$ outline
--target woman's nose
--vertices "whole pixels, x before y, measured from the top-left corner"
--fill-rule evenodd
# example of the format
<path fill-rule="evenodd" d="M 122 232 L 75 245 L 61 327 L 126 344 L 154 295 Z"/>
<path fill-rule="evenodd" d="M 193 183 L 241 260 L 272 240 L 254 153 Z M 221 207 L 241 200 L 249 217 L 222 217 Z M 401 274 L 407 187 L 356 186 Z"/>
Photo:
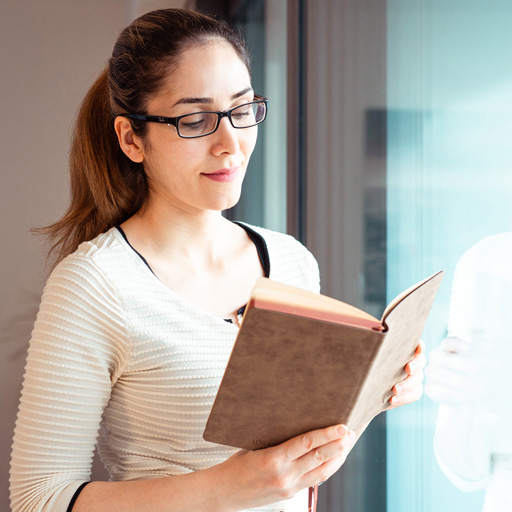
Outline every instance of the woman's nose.
<path fill-rule="evenodd" d="M 240 144 L 239 137 L 242 130 L 234 128 L 228 118 L 224 116 L 220 121 L 219 125 L 215 133 L 210 136 L 214 139 L 214 152 L 220 154 L 224 153 L 235 154 L 240 148 Z"/>

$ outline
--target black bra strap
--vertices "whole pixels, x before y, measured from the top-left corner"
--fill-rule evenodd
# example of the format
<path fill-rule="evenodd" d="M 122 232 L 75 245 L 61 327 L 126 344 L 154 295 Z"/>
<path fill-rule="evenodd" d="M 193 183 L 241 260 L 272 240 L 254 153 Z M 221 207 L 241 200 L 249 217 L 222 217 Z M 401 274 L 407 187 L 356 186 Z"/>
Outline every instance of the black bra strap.
<path fill-rule="evenodd" d="M 255 245 L 264 271 L 264 276 L 268 278 L 270 275 L 270 259 L 267 245 L 265 240 L 262 235 L 257 232 L 243 223 L 235 221 L 234 223 L 238 225 L 244 229 L 249 237 Z"/>
<path fill-rule="evenodd" d="M 270 260 L 267 245 L 264 238 L 257 232 L 243 223 L 237 222 L 233 222 L 245 230 L 247 234 L 256 247 L 260 261 L 264 271 L 264 276 L 268 278 L 270 275 Z M 130 247 L 142 260 L 150 270 L 154 273 L 146 259 L 131 245 L 123 229 L 119 225 L 115 225 L 116 229 L 119 231 L 123 238 Z"/>
<path fill-rule="evenodd" d="M 146 259 L 131 245 L 124 231 L 120 226 L 121 225 L 115 225 L 116 229 L 120 232 L 126 242 L 130 247 L 142 260 L 151 271 L 154 275 L 154 273 Z"/>
<path fill-rule="evenodd" d="M 79 495 L 85 486 L 89 484 L 91 482 L 86 482 L 82 484 L 81 484 L 75 492 L 69 504 L 66 512 L 72 512 L 73 507 Z"/>
<path fill-rule="evenodd" d="M 262 235 L 257 232 L 243 223 L 239 222 L 233 222 L 245 230 L 247 234 L 256 247 L 261 264 L 264 272 L 264 276 L 268 278 L 270 275 L 270 259 L 267 245 L 265 240 Z M 150 270 L 154 274 L 152 269 L 147 261 L 130 243 L 123 229 L 118 225 L 115 226 L 131 249 L 137 254 Z M 246 305 L 244 305 L 237 311 L 237 315 L 241 317 L 245 311 Z M 226 321 L 231 322 L 228 318 Z"/>

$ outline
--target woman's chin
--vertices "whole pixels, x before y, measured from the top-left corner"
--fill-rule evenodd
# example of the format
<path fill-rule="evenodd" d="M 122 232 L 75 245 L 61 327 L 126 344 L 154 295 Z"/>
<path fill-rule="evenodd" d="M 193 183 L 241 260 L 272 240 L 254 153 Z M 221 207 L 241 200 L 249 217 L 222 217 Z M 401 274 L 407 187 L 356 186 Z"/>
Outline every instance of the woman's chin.
<path fill-rule="evenodd" d="M 210 209 L 217 211 L 223 211 L 228 210 L 234 207 L 239 202 L 241 195 L 241 187 L 239 189 L 223 196 L 224 197 L 218 197 L 214 199 L 211 203 Z"/>

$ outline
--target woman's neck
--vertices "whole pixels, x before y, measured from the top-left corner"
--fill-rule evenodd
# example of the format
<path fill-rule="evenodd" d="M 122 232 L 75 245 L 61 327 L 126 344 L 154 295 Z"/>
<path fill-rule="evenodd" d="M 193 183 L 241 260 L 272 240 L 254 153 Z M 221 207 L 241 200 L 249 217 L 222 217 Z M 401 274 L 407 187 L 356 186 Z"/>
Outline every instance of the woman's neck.
<path fill-rule="evenodd" d="M 240 229 L 223 217 L 220 211 L 204 211 L 197 214 L 183 214 L 166 215 L 162 212 L 149 208 L 138 213 L 123 223 L 122 227 L 131 243 L 139 252 L 149 257 L 180 258 L 183 262 L 183 258 L 189 259 L 197 264 L 206 265 L 216 261 L 225 254 L 233 240 L 233 235 Z"/>
<path fill-rule="evenodd" d="M 126 221 L 122 226 L 130 243 L 136 251 L 142 255 L 158 279 L 173 291 L 199 307 L 219 317 L 236 319 L 236 311 L 247 302 L 252 288 L 257 278 L 263 276 L 263 269 L 255 246 L 244 229 L 224 218 L 220 212 L 206 211 L 199 215 L 179 215 L 165 216 L 155 210 L 147 209 Z"/>

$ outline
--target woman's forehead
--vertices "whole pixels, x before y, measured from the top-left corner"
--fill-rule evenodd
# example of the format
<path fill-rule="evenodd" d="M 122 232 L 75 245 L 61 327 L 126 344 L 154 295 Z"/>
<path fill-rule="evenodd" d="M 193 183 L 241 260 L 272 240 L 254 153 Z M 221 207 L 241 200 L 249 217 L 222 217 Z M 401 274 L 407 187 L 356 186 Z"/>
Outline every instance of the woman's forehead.
<path fill-rule="evenodd" d="M 185 50 L 180 57 L 176 65 L 169 70 L 169 74 L 161 91 L 168 96 L 172 96 L 178 101 L 180 97 L 208 98 L 218 95 L 232 96 L 250 87 L 250 74 L 245 64 L 230 44 L 221 40 L 214 40 L 206 43 L 193 45 Z"/>

